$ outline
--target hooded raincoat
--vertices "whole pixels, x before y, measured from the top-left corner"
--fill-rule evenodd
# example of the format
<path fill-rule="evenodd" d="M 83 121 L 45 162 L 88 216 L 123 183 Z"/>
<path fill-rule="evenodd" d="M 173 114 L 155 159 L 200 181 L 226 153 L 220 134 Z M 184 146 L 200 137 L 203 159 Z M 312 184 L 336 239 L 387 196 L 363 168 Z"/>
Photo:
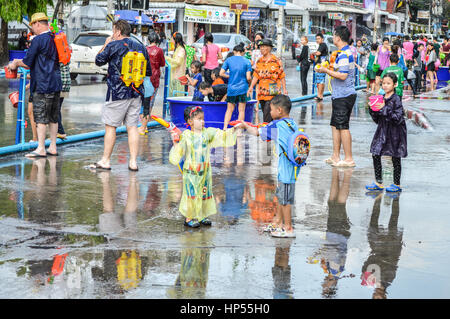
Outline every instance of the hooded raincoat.
<path fill-rule="evenodd" d="M 407 157 L 407 133 L 405 117 L 401 99 L 395 92 L 391 97 L 384 99 L 385 105 L 380 111 L 372 111 L 369 107 L 369 112 L 374 122 L 378 124 L 377 130 L 374 135 L 370 149 L 370 152 L 374 155 L 398 157 L 398 158 Z"/>
<path fill-rule="evenodd" d="M 184 160 L 183 171 L 183 191 L 179 209 L 183 216 L 189 219 L 196 219 L 200 221 L 207 217 L 216 213 L 216 204 L 213 196 L 212 187 L 212 175 L 210 159 L 210 154 L 211 148 L 235 146 L 236 142 L 236 133 L 234 129 L 229 129 L 225 131 L 215 128 L 204 128 L 201 133 L 195 133 L 190 130 L 185 130 L 181 135 L 179 143 L 173 146 L 169 155 L 169 161 L 174 165 L 178 166 L 181 160 Z"/>

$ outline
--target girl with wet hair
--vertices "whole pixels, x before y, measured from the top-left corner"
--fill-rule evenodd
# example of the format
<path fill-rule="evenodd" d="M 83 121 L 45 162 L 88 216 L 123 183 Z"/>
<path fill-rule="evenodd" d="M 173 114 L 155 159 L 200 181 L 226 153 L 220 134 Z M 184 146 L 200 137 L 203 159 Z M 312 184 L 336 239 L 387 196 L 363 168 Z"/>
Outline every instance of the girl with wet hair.
<path fill-rule="evenodd" d="M 210 160 L 211 148 L 224 147 L 230 147 L 236 145 L 236 128 L 229 129 L 225 131 L 214 127 L 205 128 L 204 110 L 199 106 L 192 106 L 185 109 L 184 114 L 184 118 L 189 128 L 181 134 L 179 142 L 174 144 L 169 155 L 169 160 L 172 164 L 181 168 L 180 162 L 184 161 L 182 166 L 183 184 L 183 190 L 179 208 L 180 213 L 185 217 L 184 225 L 188 227 L 195 228 L 202 226 L 209 226 L 212 224 L 209 217 L 217 212 L 216 205 L 212 190 L 212 172 Z"/>
<path fill-rule="evenodd" d="M 385 92 L 383 102 L 375 111 L 369 108 L 369 112 L 373 120 L 378 126 L 374 135 L 370 149 L 372 154 L 375 176 L 375 182 L 365 186 L 368 191 L 382 191 L 386 189 L 387 192 L 396 193 L 403 191 L 400 185 L 401 173 L 401 157 L 407 157 L 407 131 L 402 102 L 401 98 L 395 93 L 398 79 L 394 73 L 390 72 L 383 76 L 382 83 L 382 87 Z M 383 183 L 381 156 L 391 156 L 394 169 L 393 184 L 385 188 Z"/>

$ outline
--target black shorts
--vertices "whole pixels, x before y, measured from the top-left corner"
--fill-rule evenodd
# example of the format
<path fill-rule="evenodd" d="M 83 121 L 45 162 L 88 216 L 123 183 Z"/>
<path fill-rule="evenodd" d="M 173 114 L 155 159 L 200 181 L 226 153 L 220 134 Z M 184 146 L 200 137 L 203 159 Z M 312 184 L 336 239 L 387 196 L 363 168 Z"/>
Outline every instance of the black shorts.
<path fill-rule="evenodd" d="M 351 113 L 356 100 L 356 93 L 346 97 L 333 99 L 332 100 L 332 112 L 330 124 L 332 126 L 339 130 L 344 130 L 349 129 L 349 122 Z"/>
<path fill-rule="evenodd" d="M 427 65 L 427 71 L 434 72 L 435 70 L 435 64 L 433 63 L 431 63 Z"/>
<path fill-rule="evenodd" d="M 36 124 L 41 124 L 58 123 L 60 102 L 60 92 L 46 94 L 36 93 L 36 91 L 33 95 L 33 113 Z"/>
<path fill-rule="evenodd" d="M 376 73 L 376 76 L 380 77 L 384 70 L 379 69 Z"/>

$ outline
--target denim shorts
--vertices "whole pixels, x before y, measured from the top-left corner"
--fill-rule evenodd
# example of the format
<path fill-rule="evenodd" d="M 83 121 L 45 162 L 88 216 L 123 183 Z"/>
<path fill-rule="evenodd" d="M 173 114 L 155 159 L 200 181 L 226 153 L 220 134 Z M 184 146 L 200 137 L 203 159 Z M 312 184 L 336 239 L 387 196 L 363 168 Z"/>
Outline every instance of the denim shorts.
<path fill-rule="evenodd" d="M 292 205 L 294 204 L 295 196 L 295 183 L 290 184 L 286 184 L 280 181 L 278 181 L 278 186 L 276 190 L 276 194 L 275 194 L 278 200 L 279 204 L 283 205 Z"/>

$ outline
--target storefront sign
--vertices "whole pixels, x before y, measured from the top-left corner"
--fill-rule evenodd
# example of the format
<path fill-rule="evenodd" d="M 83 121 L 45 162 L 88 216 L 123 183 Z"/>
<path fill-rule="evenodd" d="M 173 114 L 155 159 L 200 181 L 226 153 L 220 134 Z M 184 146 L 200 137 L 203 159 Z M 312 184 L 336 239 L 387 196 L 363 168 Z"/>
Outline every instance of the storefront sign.
<path fill-rule="evenodd" d="M 344 14 L 342 13 L 328 13 L 328 19 L 339 20 L 343 20 L 344 18 Z"/>
<path fill-rule="evenodd" d="M 204 5 L 197 6 L 185 4 L 185 9 L 184 22 L 191 22 L 211 24 L 231 25 L 235 25 L 235 14 L 226 7 L 202 6 Z"/>
<path fill-rule="evenodd" d="M 241 16 L 241 19 L 244 20 L 258 20 L 260 17 L 260 9 L 256 9 L 250 8 L 252 9 L 248 9 L 248 11 L 243 12 Z"/>
<path fill-rule="evenodd" d="M 275 5 L 286 6 L 286 0 L 275 0 L 274 3 Z"/>
<path fill-rule="evenodd" d="M 248 9 L 249 4 L 249 0 L 229 0 L 230 4 L 230 10 L 236 10 L 247 11 Z"/>
<path fill-rule="evenodd" d="M 158 9 L 154 8 L 156 9 L 149 9 L 145 11 L 145 14 L 149 16 L 150 19 L 154 21 L 154 23 L 175 23 L 176 19 L 176 9 Z"/>
<path fill-rule="evenodd" d="M 417 19 L 429 19 L 429 11 L 427 10 L 418 10 L 417 13 Z"/>

